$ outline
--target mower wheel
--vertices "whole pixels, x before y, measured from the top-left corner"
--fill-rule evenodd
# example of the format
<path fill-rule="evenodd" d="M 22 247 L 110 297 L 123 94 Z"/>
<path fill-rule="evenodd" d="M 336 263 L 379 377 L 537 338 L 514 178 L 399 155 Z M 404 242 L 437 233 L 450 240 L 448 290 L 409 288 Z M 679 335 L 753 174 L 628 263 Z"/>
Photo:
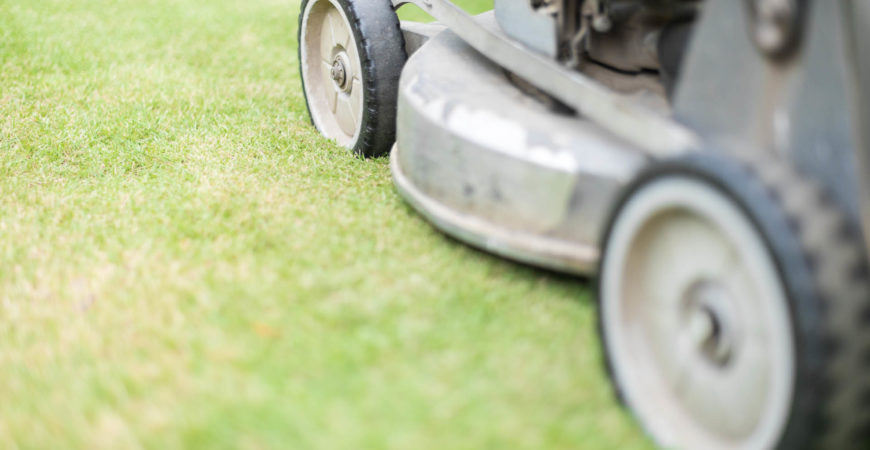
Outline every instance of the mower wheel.
<path fill-rule="evenodd" d="M 712 152 L 693 154 L 654 164 L 627 188 L 609 222 L 599 273 L 599 331 L 610 376 L 620 398 L 662 447 L 692 449 L 855 448 L 865 442 L 870 386 L 867 379 L 870 351 L 870 290 L 863 240 L 844 216 L 811 181 L 796 174 L 785 161 L 747 159 Z"/>
<path fill-rule="evenodd" d="M 300 68 L 304 94 L 312 122 L 322 134 L 362 156 L 370 157 L 387 154 L 395 140 L 395 127 L 399 76 L 407 57 L 404 48 L 404 40 L 397 17 L 389 0 L 302 0 L 298 35 Z"/>

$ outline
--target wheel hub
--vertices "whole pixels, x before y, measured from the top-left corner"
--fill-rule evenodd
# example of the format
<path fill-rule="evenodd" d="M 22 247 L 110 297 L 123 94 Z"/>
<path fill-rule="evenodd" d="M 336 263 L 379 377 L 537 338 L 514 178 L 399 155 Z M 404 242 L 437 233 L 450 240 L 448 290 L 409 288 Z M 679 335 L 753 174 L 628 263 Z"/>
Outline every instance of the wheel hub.
<path fill-rule="evenodd" d="M 737 337 L 737 326 L 730 293 L 724 285 L 711 281 L 702 281 L 692 285 L 687 291 L 684 297 L 683 323 L 685 324 L 684 335 L 692 347 L 696 349 L 703 359 L 720 368 L 726 367 L 735 352 Z"/>
<path fill-rule="evenodd" d="M 349 81 L 353 78 L 353 74 L 351 72 L 351 66 L 347 54 L 342 50 L 334 59 L 330 71 L 330 75 L 335 85 L 338 90 L 346 92 L 350 90 L 351 84 Z"/>

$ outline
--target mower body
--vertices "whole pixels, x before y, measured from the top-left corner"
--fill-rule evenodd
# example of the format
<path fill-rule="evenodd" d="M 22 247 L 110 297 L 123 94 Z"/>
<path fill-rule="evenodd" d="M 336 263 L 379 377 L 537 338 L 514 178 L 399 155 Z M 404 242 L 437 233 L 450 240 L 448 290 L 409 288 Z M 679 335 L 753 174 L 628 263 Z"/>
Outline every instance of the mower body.
<path fill-rule="evenodd" d="M 689 31 L 694 35 L 679 64 L 679 83 L 656 80 L 664 63 L 637 46 L 619 49 L 600 43 L 624 67 L 589 62 L 575 71 L 556 61 L 560 42 L 558 20 L 533 10 L 528 0 L 496 0 L 494 12 L 472 18 L 445 0 L 414 0 L 415 4 L 438 18 L 443 27 L 404 26 L 411 56 L 401 77 L 397 137 L 392 164 L 396 185 L 405 198 L 440 229 L 468 243 L 518 260 L 579 274 L 594 274 L 606 219 L 620 189 L 647 163 L 686 152 L 711 151 L 742 153 L 765 152 L 784 158 L 821 183 L 856 225 L 866 223 L 867 137 L 867 52 L 862 34 L 869 14 L 863 2 L 830 2 L 800 13 L 807 31 L 794 38 L 788 55 L 766 55 L 752 38 L 753 20 L 742 0 L 708 0 Z M 662 28 L 634 31 L 659 37 Z"/>
<path fill-rule="evenodd" d="M 474 17 L 446 0 L 302 0 L 299 58 L 312 121 L 324 134 L 365 157 L 390 153 L 392 174 L 399 193 L 437 228 L 471 245 L 522 262 L 597 279 L 598 327 L 607 369 L 617 394 L 657 443 L 668 449 L 870 448 L 870 278 L 867 261 L 870 226 L 870 0 L 495 0 L 493 11 Z M 411 2 L 438 20 L 436 24 L 400 23 L 394 9 Z"/>

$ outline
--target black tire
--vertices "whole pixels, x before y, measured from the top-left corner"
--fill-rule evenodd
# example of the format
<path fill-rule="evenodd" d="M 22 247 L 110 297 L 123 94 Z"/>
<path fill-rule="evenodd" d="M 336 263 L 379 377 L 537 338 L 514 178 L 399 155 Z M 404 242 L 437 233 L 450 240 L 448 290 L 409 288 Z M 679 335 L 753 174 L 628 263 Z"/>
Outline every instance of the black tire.
<path fill-rule="evenodd" d="M 732 200 L 752 223 L 776 264 L 780 281 L 786 293 L 795 348 L 795 384 L 791 396 L 791 409 L 776 448 L 787 449 L 820 448 L 840 449 L 869 448 L 868 427 L 870 420 L 870 384 L 867 377 L 870 360 L 870 285 L 862 236 L 856 225 L 849 221 L 816 184 L 794 172 L 787 162 L 736 157 L 715 153 L 697 153 L 654 164 L 626 188 L 608 223 L 600 271 L 604 266 L 613 227 L 623 206 L 640 190 L 663 177 L 690 177 L 711 186 Z M 599 305 L 598 330 L 606 366 L 618 398 L 626 405 L 624 390 L 615 375 L 605 336 L 607 332 Z M 599 303 L 602 296 L 600 281 L 597 285 Z"/>
<path fill-rule="evenodd" d="M 350 24 L 355 41 L 362 68 L 363 100 L 363 110 L 359 132 L 355 140 L 346 146 L 358 155 L 365 157 L 374 157 L 383 155 L 388 153 L 395 141 L 396 114 L 399 77 L 407 58 L 403 36 L 398 18 L 389 0 L 333 0 L 341 9 Z M 305 74 L 302 69 L 303 23 L 304 14 L 309 3 L 326 0 L 303 0 L 300 9 L 298 33 L 300 69 L 302 84 L 308 110 L 312 114 L 311 104 L 309 100 Z M 329 137 L 323 130 L 318 131 Z"/>

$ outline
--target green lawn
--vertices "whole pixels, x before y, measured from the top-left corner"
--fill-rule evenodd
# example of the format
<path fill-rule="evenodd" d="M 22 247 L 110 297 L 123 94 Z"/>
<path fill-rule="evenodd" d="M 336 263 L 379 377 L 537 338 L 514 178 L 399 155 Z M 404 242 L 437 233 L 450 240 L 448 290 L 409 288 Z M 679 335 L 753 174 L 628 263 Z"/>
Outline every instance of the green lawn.
<path fill-rule="evenodd" d="M 296 65 L 296 0 L 0 0 L 0 368 L 0 448 L 433 448 L 649 448 L 649 444 L 613 398 L 600 364 L 590 289 L 583 281 L 516 265 L 463 246 L 433 230 L 402 202 L 392 187 L 387 159 L 360 161 L 319 136 L 308 123 Z"/>

